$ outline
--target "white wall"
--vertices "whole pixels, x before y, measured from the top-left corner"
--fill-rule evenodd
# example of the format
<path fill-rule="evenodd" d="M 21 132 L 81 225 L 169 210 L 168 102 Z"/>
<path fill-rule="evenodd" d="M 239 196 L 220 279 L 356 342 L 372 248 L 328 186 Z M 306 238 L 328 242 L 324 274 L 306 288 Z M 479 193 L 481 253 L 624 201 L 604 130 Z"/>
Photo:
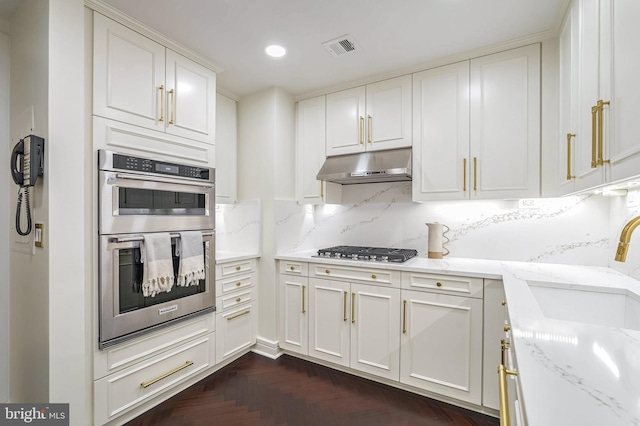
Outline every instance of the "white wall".
<path fill-rule="evenodd" d="M 10 230 L 10 402 L 49 401 L 49 290 L 48 286 L 49 244 L 43 249 L 33 248 L 32 233 L 26 244 L 17 242 L 19 238 L 15 231 L 13 221 L 9 220 Z M 11 52 L 10 67 L 11 79 L 10 118 L 11 146 L 28 133 L 29 119 L 23 114 L 32 107 L 34 122 L 33 133 L 48 140 L 48 34 L 49 2 L 40 0 L 24 0 L 11 20 Z M 45 174 L 32 190 L 32 212 L 33 222 L 48 223 L 48 160 L 50 145 L 45 145 Z M 15 212 L 18 186 L 10 185 L 10 212 Z M 45 241 L 48 234 L 45 228 Z"/>
<path fill-rule="evenodd" d="M 86 341 L 92 337 L 91 306 L 86 304 L 86 292 L 91 293 L 92 281 L 87 278 L 87 269 L 92 267 L 85 263 L 85 253 L 90 250 L 91 239 L 85 235 L 85 221 L 91 221 L 91 199 L 85 199 L 85 179 L 77 179 L 84 173 L 85 151 L 93 151 L 84 132 L 85 114 L 84 76 L 85 72 L 84 49 L 84 0 L 54 0 L 49 2 L 49 64 L 48 68 L 49 84 L 49 137 L 47 142 L 48 160 L 45 177 L 49 185 L 49 220 L 46 224 L 49 253 L 49 402 L 70 402 L 71 425 L 85 425 L 91 423 L 91 380 Z"/>
<path fill-rule="evenodd" d="M 262 199 L 262 223 L 261 258 L 259 264 L 259 306 L 258 339 L 266 345 L 274 344 L 277 340 L 277 317 L 276 313 L 277 299 L 276 273 L 274 260 L 275 250 L 275 199 L 279 197 L 293 199 L 293 183 L 289 186 L 282 180 L 293 176 L 293 141 L 294 105 L 292 99 L 279 88 L 271 88 L 243 97 L 238 104 L 238 200 Z M 290 153 L 291 159 L 279 156 L 283 149 Z M 285 185 L 284 189 L 278 185 Z"/>
<path fill-rule="evenodd" d="M 10 43 L 8 34 L 0 32 L 0 177 L 0 224 L 5 223 L 0 228 L 0 402 L 7 402 L 9 398 L 9 279 L 9 193 L 10 189 L 9 182 L 9 157 L 11 147 L 9 143 L 9 100 L 10 66 L 9 62 L 10 56 Z"/>

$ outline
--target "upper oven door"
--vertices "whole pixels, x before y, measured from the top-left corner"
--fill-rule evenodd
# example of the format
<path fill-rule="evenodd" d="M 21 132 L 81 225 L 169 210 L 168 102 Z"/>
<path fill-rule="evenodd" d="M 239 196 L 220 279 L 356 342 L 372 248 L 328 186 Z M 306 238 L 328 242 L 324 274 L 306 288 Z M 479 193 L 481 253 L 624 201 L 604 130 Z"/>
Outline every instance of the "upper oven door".
<path fill-rule="evenodd" d="M 149 232 L 164 232 L 186 230 L 201 230 L 214 229 L 215 213 L 213 206 L 215 198 L 214 183 L 122 172 L 106 171 L 100 170 L 99 175 L 99 234 L 104 235 Z"/>

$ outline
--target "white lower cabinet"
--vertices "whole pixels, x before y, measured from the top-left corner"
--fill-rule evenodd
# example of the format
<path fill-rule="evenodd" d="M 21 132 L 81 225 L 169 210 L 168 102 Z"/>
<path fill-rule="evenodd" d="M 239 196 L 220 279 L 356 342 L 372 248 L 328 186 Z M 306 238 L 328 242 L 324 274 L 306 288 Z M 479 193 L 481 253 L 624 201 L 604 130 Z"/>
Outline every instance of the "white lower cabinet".
<path fill-rule="evenodd" d="M 482 300 L 477 298 L 453 296 L 445 294 L 402 290 L 403 313 L 400 382 L 460 400 L 480 405 L 482 392 Z"/>
<path fill-rule="evenodd" d="M 308 355 L 308 278 L 294 275 L 280 274 L 279 307 L 280 348 L 306 355 Z"/>
<path fill-rule="evenodd" d="M 228 262 L 221 262 L 216 265 L 216 327 L 220 332 L 216 334 L 216 362 L 221 363 L 247 350 L 256 343 L 257 333 L 257 259 L 245 259 Z"/>
<path fill-rule="evenodd" d="M 207 314 L 148 335 L 96 353 L 94 359 L 94 424 L 100 425 L 110 422 L 163 394 L 169 392 L 187 380 L 213 367 L 215 363 L 215 347 L 216 341 L 213 322 L 213 314 Z"/>
<path fill-rule="evenodd" d="M 400 321 L 399 289 L 366 284 L 361 284 L 330 280 L 310 278 L 310 310 L 309 355 L 324 360 L 388 379 L 399 380 L 399 329 Z"/>

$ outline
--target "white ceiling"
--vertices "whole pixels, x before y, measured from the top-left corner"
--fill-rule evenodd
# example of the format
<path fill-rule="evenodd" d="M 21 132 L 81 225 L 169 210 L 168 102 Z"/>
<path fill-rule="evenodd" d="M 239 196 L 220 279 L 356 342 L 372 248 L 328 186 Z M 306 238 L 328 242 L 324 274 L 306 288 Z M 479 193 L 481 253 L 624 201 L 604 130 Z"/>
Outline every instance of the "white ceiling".
<path fill-rule="evenodd" d="M 220 87 L 240 96 L 277 85 L 294 96 L 343 83 L 411 67 L 454 54 L 555 30 L 568 0 L 266 0 L 104 0 L 109 4 L 204 56 L 224 69 L 217 79 Z M 351 34 L 361 48 L 358 52 L 335 58 L 321 44 L 345 34 Z M 283 58 L 275 59 L 265 56 L 264 47 L 274 43 L 284 45 L 289 53 Z"/>

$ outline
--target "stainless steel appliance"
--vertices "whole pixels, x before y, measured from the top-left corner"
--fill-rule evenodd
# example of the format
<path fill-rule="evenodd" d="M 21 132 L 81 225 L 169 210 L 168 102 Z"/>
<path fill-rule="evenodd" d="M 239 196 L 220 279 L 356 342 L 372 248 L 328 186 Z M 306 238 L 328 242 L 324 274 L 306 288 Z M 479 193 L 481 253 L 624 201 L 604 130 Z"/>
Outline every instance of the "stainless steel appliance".
<path fill-rule="evenodd" d="M 388 248 L 371 247 L 349 246 L 336 246 L 318 250 L 318 255 L 314 257 L 352 260 L 376 262 L 385 262 L 402 263 L 417 255 L 417 251 L 412 249 Z"/>
<path fill-rule="evenodd" d="M 145 158 L 103 150 L 98 152 L 99 178 L 98 222 L 99 232 L 99 348 L 103 349 L 123 341 L 177 321 L 215 310 L 215 208 L 215 192 L 214 169 Z M 189 287 L 173 286 L 171 291 L 160 293 L 152 297 L 145 297 L 142 292 L 143 265 L 140 248 L 145 234 L 159 232 L 171 233 L 173 272 L 176 276 L 180 260 L 175 251 L 175 243 L 181 231 L 202 231 L 205 279 Z"/>

